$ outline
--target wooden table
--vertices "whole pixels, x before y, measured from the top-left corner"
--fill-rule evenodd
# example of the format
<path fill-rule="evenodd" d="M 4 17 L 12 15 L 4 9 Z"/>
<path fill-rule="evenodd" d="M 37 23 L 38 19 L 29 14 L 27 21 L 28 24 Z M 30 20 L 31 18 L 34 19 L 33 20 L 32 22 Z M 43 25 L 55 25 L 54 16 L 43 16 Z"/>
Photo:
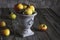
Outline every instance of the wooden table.
<path fill-rule="evenodd" d="M 36 9 L 36 10 L 38 13 L 36 17 L 35 16 L 35 21 L 31 29 L 35 32 L 35 34 L 31 36 L 23 38 L 17 33 L 14 31 L 16 29 L 12 28 L 13 26 L 12 27 L 13 22 L 12 24 L 13 21 L 8 18 L 7 19 L 7 15 L 9 15 L 9 13 L 10 13 L 8 8 L 0 8 L 0 20 L 3 20 L 7 22 L 7 29 L 8 27 L 11 31 L 11 35 L 9 37 L 1 36 L 0 35 L 0 40 L 60 40 L 60 17 L 59 19 L 60 16 L 56 15 L 58 14 L 56 13 L 52 10 L 49 8 Z M 40 24 L 44 24 L 43 23 L 47 25 L 48 26 L 48 30 L 44 31 L 38 31 L 38 27 Z M 14 22 L 18 22 L 19 19 L 17 18 L 18 19 L 14 20 Z M 17 28 L 17 25 L 16 26 Z"/>

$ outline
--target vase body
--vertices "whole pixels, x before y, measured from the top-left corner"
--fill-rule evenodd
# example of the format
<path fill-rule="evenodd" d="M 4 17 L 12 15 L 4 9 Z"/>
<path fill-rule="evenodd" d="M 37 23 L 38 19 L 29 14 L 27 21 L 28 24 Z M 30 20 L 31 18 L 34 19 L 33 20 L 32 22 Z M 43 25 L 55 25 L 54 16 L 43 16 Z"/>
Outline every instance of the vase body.
<path fill-rule="evenodd" d="M 31 29 L 32 26 L 34 22 L 34 17 L 38 14 L 36 13 L 32 14 L 34 15 L 20 15 L 22 14 L 18 15 L 19 17 L 19 25 L 17 31 L 21 36 L 22 34 L 22 37 L 26 37 L 34 34 L 34 33 Z M 16 29 L 16 28 L 15 27 L 15 29 Z"/>

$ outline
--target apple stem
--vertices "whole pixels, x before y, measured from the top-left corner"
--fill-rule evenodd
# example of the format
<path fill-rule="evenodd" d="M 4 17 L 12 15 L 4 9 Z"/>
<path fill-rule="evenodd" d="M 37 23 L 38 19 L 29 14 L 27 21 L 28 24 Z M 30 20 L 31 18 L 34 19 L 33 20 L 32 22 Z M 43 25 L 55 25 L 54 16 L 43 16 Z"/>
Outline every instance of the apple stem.
<path fill-rule="evenodd" d="M 45 27 L 45 25 L 42 26 Z"/>

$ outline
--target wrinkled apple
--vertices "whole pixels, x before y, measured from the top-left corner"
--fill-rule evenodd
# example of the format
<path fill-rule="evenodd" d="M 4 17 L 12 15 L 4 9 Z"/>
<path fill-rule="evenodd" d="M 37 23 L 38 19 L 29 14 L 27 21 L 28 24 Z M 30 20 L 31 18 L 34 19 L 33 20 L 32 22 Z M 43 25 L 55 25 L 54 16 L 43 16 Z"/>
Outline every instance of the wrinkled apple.
<path fill-rule="evenodd" d="M 47 25 L 43 24 L 39 25 L 38 29 L 44 31 L 48 30 L 47 29 Z"/>

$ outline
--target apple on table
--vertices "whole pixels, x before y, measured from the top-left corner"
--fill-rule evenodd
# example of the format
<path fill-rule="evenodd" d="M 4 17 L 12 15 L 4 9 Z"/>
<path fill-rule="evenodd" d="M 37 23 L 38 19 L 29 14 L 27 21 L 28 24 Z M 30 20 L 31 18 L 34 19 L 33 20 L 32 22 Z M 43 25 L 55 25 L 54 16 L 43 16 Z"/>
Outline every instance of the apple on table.
<path fill-rule="evenodd" d="M 8 37 L 10 34 L 10 29 L 6 28 L 6 29 L 1 30 L 1 34 Z"/>
<path fill-rule="evenodd" d="M 6 26 L 6 22 L 5 21 L 1 21 L 0 23 L 0 27 L 5 27 Z"/>
<path fill-rule="evenodd" d="M 38 29 L 42 31 L 46 31 L 47 29 L 47 25 L 46 24 L 43 24 L 39 25 Z"/>
<path fill-rule="evenodd" d="M 15 13 L 11 12 L 12 13 L 8 16 L 12 19 L 15 20 L 17 16 Z"/>

